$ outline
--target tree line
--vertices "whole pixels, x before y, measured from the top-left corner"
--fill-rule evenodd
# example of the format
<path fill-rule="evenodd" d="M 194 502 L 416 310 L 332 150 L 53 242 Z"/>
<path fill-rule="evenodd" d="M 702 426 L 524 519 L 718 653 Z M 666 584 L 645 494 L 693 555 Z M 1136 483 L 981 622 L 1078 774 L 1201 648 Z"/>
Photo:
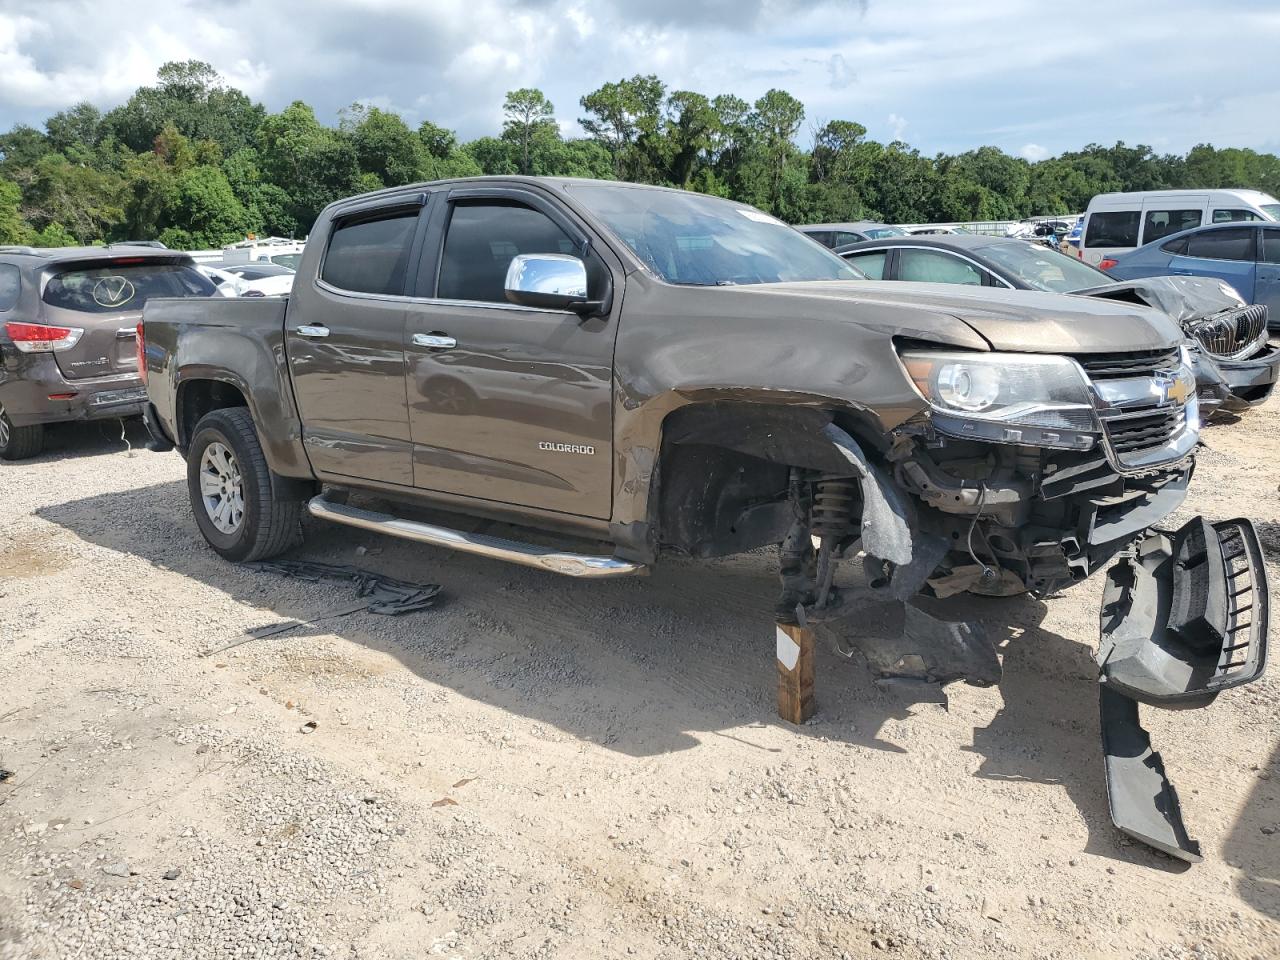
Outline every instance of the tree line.
<path fill-rule="evenodd" d="M 337 126 L 326 125 L 300 100 L 274 114 L 225 82 L 208 63 L 187 60 L 161 66 L 156 81 L 106 113 L 85 102 L 51 115 L 41 130 L 21 124 L 0 136 L 0 242 L 53 246 L 151 238 L 185 249 L 218 247 L 248 235 L 305 236 L 320 209 L 335 199 L 383 187 L 448 177 L 493 174 L 564 175 L 664 184 L 745 201 L 792 223 L 876 219 L 894 223 L 1007 219 L 1081 211 L 1096 192 L 1173 188 L 1249 187 L 1280 194 L 1280 157 L 1251 150 L 1198 145 L 1184 155 L 1158 154 L 1146 145 L 1093 145 L 1033 163 L 989 146 L 954 155 L 925 156 L 904 142 L 877 143 L 857 121 L 808 119 L 802 102 L 775 88 L 751 103 L 735 95 L 671 90 L 653 74 L 608 83 L 580 98 L 578 122 L 587 137 L 564 137 L 555 106 L 536 88 L 515 89 L 505 97 L 501 132 L 464 143 L 453 132 L 426 120 L 413 129 L 396 113 L 356 103 L 340 112 Z"/>

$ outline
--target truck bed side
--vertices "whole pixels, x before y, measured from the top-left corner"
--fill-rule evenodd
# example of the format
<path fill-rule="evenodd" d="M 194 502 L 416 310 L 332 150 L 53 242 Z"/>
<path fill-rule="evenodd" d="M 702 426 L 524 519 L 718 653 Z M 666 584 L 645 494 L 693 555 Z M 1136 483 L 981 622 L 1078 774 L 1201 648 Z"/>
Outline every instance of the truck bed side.
<path fill-rule="evenodd" d="M 246 405 L 252 413 L 269 467 L 279 476 L 309 478 L 313 475 L 302 445 L 301 426 L 288 374 L 284 337 L 287 300 L 280 298 L 205 298 L 197 299 L 160 299 L 149 302 L 144 311 L 148 395 L 164 431 L 183 450 L 198 419 L 213 409 Z"/>

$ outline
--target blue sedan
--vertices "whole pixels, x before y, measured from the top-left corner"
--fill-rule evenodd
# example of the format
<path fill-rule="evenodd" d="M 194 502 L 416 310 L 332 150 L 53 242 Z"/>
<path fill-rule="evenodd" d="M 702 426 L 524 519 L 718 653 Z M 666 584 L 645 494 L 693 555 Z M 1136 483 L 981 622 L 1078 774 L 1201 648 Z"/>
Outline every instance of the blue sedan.
<path fill-rule="evenodd" d="M 1250 223 L 1232 223 L 1199 227 L 1157 240 L 1130 253 L 1102 261 L 1099 265 L 1118 281 L 1170 275 L 1183 275 L 1213 277 L 1227 282 L 1249 303 L 1266 304 L 1269 309 L 1269 326 L 1274 329 L 1280 326 L 1280 224 Z"/>

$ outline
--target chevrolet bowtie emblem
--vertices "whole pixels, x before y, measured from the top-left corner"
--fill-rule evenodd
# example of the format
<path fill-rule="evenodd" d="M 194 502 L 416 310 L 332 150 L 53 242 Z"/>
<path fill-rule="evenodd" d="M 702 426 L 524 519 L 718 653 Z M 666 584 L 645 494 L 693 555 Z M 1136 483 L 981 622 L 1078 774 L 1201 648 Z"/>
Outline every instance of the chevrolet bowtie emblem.
<path fill-rule="evenodd" d="M 1173 403 L 1183 405 L 1192 397 L 1194 390 L 1194 386 L 1188 383 L 1184 377 L 1164 375 L 1157 378 L 1157 382 L 1161 391 L 1162 403 L 1166 404 Z"/>

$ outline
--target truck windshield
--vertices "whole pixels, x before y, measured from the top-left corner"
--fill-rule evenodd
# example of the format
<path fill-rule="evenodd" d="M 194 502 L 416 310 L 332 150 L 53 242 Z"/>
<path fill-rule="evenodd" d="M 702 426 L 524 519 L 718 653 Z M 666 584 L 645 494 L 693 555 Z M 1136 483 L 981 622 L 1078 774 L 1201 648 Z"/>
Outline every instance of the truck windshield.
<path fill-rule="evenodd" d="M 43 301 L 52 307 L 90 313 L 136 312 L 141 310 L 150 297 L 200 297 L 216 295 L 216 286 L 192 265 L 168 262 L 134 263 L 116 263 L 68 269 L 49 277 L 42 296 Z"/>
<path fill-rule="evenodd" d="M 793 281 L 862 279 L 862 275 L 821 245 L 755 208 L 695 193 L 624 186 L 573 185 L 569 190 L 656 274 L 668 283 L 705 286 L 768 283 Z"/>

